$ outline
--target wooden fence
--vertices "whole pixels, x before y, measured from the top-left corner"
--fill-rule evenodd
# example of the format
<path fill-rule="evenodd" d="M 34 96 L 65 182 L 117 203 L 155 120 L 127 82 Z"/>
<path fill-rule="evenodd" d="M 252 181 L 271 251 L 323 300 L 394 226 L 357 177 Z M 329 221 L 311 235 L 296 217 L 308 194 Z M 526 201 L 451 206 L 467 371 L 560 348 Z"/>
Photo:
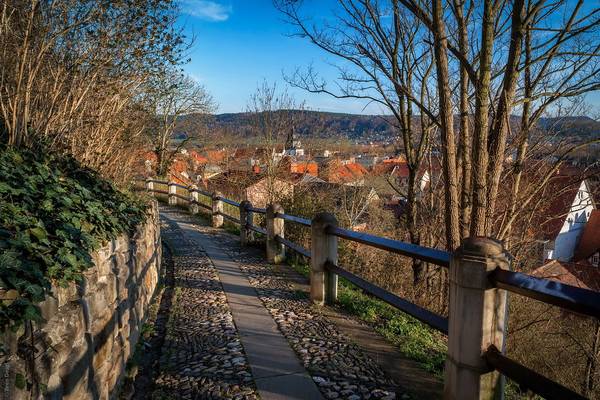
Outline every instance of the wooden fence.
<path fill-rule="evenodd" d="M 584 399 L 584 397 L 505 356 L 504 345 L 508 315 L 507 300 L 509 291 L 560 307 L 576 314 L 600 318 L 600 293 L 511 271 L 511 257 L 500 242 L 490 238 L 480 237 L 467 238 L 456 251 L 452 253 L 340 228 L 335 217 L 329 213 L 319 213 L 311 220 L 286 214 L 280 205 L 273 204 L 264 209 L 255 207 L 248 201 L 237 202 L 224 197 L 219 193 L 210 193 L 197 188 L 148 178 L 145 182 L 146 190 L 157 195 L 166 195 L 170 205 L 184 204 L 188 206 L 191 213 L 198 213 L 200 208 L 206 208 L 211 215 L 213 227 L 221 227 L 225 219 L 239 225 L 241 244 L 252 242 L 255 231 L 266 236 L 266 253 L 269 262 L 278 263 L 285 259 L 286 248 L 311 259 L 310 284 L 310 298 L 317 305 L 333 304 L 337 298 L 338 276 L 342 276 L 367 293 L 391 305 L 448 336 L 448 351 L 445 370 L 444 398 L 457 400 L 502 398 L 505 376 L 517 382 L 522 389 L 527 389 L 548 399 Z M 338 239 L 348 240 L 444 267 L 449 268 L 449 319 L 434 313 L 375 285 L 348 271 L 338 264 Z M 285 238 L 284 229 L 286 222 L 311 228 L 311 249 L 307 249 Z M 266 229 L 254 224 L 254 214 L 263 214 L 266 219 Z"/>

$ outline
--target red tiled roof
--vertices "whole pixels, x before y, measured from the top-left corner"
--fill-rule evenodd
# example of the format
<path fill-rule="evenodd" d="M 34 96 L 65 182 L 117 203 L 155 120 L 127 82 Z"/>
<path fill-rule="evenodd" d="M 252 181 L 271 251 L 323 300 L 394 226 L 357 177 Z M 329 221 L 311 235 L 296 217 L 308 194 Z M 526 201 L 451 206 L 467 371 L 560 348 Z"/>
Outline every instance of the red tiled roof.
<path fill-rule="evenodd" d="M 385 162 L 390 160 L 386 160 L 382 163 L 378 164 L 373 167 L 373 174 L 378 175 L 391 175 L 397 178 L 408 178 L 409 174 L 409 170 L 407 162 Z M 429 166 L 422 164 L 417 173 L 417 177 L 421 177 L 429 170 Z M 431 168 L 434 172 L 439 172 L 438 165 L 437 163 L 432 163 Z"/>
<path fill-rule="evenodd" d="M 350 183 L 358 180 L 364 177 L 368 172 L 363 166 L 357 163 L 347 163 L 349 164 L 342 165 L 332 166 L 328 172 L 328 181 L 335 183 Z"/>
<path fill-rule="evenodd" d="M 556 260 L 552 260 L 533 271 L 531 275 L 535 277 L 548 279 L 569 285 L 596 291 L 600 291 L 600 269 L 592 266 L 587 263 L 573 263 L 563 262 Z"/>
<path fill-rule="evenodd" d="M 574 261 L 578 261 L 587 259 L 595 253 L 600 250 L 600 210 L 593 210 L 588 221 L 585 226 L 584 230 L 575 252 Z"/>
<path fill-rule="evenodd" d="M 197 152 L 193 150 L 192 149 L 189 153 L 193 160 L 198 164 L 206 164 L 209 162 L 208 158 L 203 156 Z"/>
<path fill-rule="evenodd" d="M 391 172 L 392 176 L 402 178 L 408 178 L 409 174 L 409 169 L 407 163 L 403 163 L 401 164 L 396 164 Z"/>
<path fill-rule="evenodd" d="M 176 173 L 187 172 L 187 164 L 185 161 L 181 160 L 176 160 L 172 163 L 171 167 L 171 171 Z"/>
<path fill-rule="evenodd" d="M 290 166 L 290 173 L 297 174 L 308 174 L 314 176 L 318 176 L 318 164 L 314 162 L 310 161 L 311 162 L 292 162 Z"/>
<path fill-rule="evenodd" d="M 383 160 L 383 163 L 386 164 L 395 164 L 393 163 L 399 164 L 406 163 L 406 161 L 405 157 L 401 155 L 395 158 L 392 158 Z"/>

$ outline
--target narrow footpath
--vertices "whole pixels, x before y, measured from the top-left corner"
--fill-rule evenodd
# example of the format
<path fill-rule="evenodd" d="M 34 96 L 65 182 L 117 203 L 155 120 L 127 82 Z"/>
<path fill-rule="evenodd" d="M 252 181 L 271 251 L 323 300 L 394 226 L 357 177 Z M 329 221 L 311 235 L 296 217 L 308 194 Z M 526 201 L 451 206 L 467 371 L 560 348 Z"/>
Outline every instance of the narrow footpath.
<path fill-rule="evenodd" d="M 268 265 L 260 249 L 240 246 L 238 237 L 203 224 L 200 219 L 171 208 L 161 208 L 162 236 L 171 253 L 173 268 L 173 296 L 152 387 L 144 397 L 148 399 L 349 399 L 411 399 L 405 390 L 391 379 L 376 362 L 316 307 L 312 305 L 304 292 L 279 271 L 284 267 Z"/>

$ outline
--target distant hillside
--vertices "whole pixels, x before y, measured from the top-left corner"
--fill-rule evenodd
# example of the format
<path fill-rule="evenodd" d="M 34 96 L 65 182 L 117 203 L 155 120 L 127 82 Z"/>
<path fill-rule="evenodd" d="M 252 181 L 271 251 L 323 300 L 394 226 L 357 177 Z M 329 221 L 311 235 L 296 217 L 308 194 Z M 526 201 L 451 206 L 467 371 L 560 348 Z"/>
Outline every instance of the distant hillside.
<path fill-rule="evenodd" d="M 306 136 L 308 135 L 321 138 L 344 137 L 352 139 L 362 139 L 370 137 L 394 137 L 393 127 L 385 120 L 391 118 L 387 116 L 363 115 L 324 112 L 312 111 L 283 111 L 292 114 L 291 118 L 297 121 L 296 132 L 301 136 Z M 214 126 L 225 127 L 241 134 L 251 134 L 252 126 L 252 115 L 247 113 L 217 114 L 214 120 Z"/>
<path fill-rule="evenodd" d="M 363 115 L 310 111 L 291 110 L 282 112 L 290 113 L 297 122 L 296 131 L 300 136 L 309 136 L 319 138 L 331 138 L 342 137 L 354 140 L 367 141 L 384 141 L 392 139 L 398 133 L 390 122 L 394 120 L 392 116 L 370 115 Z M 539 123 L 540 128 L 548 130 L 552 132 L 582 140 L 600 137 L 600 123 L 588 117 L 580 117 L 550 118 L 542 118 Z M 252 121 L 253 115 L 249 113 L 227 113 L 214 115 L 209 123 L 212 128 L 224 129 L 235 135 L 246 137 L 253 135 L 252 130 Z M 177 131 L 179 133 L 193 130 L 198 121 L 196 115 L 189 115 L 181 118 Z M 518 127 L 518 117 L 514 116 L 513 120 Z M 418 124 L 419 118 L 414 116 L 414 123 Z"/>
<path fill-rule="evenodd" d="M 583 140 L 589 139 L 600 138 L 600 122 L 588 117 L 582 116 L 578 117 L 548 118 L 541 118 L 538 125 L 543 129 L 556 133 L 566 134 L 567 136 L 578 137 Z"/>

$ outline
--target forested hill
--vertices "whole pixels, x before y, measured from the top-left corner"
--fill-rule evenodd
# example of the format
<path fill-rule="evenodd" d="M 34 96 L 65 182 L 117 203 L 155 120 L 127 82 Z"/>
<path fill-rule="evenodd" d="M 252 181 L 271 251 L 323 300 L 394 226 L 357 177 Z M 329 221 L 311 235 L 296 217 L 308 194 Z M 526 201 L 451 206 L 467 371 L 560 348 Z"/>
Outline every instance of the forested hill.
<path fill-rule="evenodd" d="M 286 114 L 283 118 L 295 121 L 296 131 L 300 136 L 309 134 L 313 137 L 328 138 L 343 137 L 351 139 L 373 140 L 394 137 L 393 117 L 378 115 L 364 115 L 309 111 L 281 111 Z M 600 136 L 600 122 L 586 116 L 577 116 L 575 117 L 553 118 L 542 118 L 538 124 L 540 128 L 556 133 L 562 136 L 582 140 Z M 235 135 L 250 136 L 254 120 L 256 116 L 249 113 L 225 113 L 213 116 L 210 121 L 211 128 L 224 129 Z M 190 132 L 198 122 L 198 115 L 188 115 L 181 118 L 178 128 L 176 133 Z M 516 128 L 519 123 L 519 116 L 512 116 Z M 415 124 L 419 123 L 418 115 L 414 120 Z"/>

